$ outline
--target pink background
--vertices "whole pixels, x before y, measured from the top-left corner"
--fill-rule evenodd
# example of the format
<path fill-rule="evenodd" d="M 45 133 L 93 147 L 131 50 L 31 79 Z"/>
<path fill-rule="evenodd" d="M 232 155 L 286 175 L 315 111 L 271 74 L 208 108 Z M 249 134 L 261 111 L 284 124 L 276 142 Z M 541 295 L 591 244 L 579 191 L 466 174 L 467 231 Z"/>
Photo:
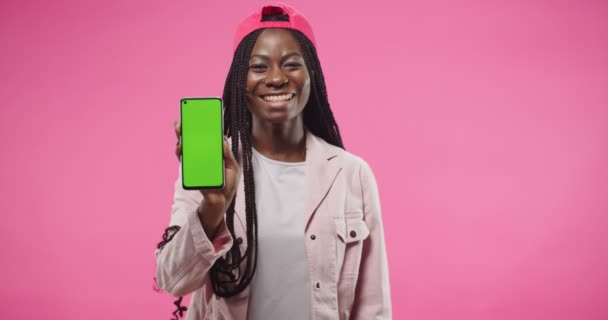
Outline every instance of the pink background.
<path fill-rule="evenodd" d="M 331 102 L 348 150 L 367 159 L 376 173 L 382 201 L 395 319 L 564 319 L 608 319 L 608 5 L 602 1 L 338 1 L 288 1 L 308 16 L 316 33 Z M 236 24 L 262 1 L 5 1 L 0 2 L 0 137 L 2 152 L 0 167 L 1 259 L 0 314 L 1 319 L 168 319 L 174 309 L 172 296 L 152 290 L 155 271 L 154 249 L 168 223 L 178 163 L 173 153 L 175 140 L 171 122 L 178 117 L 178 100 L 186 96 L 220 95 L 231 58 L 232 36 Z"/>

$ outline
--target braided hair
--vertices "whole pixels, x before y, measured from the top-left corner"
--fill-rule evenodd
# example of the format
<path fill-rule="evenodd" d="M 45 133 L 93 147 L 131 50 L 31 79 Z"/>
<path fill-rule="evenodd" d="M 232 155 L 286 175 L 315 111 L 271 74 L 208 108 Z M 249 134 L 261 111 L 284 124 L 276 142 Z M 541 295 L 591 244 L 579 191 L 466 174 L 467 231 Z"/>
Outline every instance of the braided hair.
<path fill-rule="evenodd" d="M 245 202 L 247 249 L 242 254 L 238 243 L 234 241 L 226 256 L 218 258 L 210 270 L 210 274 L 213 290 L 218 297 L 232 297 L 243 291 L 250 284 L 256 269 L 258 244 L 256 203 L 255 202 L 255 188 L 252 165 L 252 149 L 251 138 L 252 116 L 247 107 L 246 87 L 250 56 L 257 39 L 264 29 L 258 29 L 250 33 L 241 41 L 236 50 L 226 80 L 223 93 L 224 109 L 224 134 L 231 138 L 233 153 L 238 160 L 239 144 L 242 144 L 242 166 L 244 177 L 244 192 Z M 312 133 L 333 145 L 344 149 L 339 129 L 329 105 L 324 77 L 322 71 L 315 47 L 309 39 L 300 31 L 292 29 L 288 29 L 298 41 L 300 45 L 306 66 L 310 72 L 311 80 L 311 95 L 303 111 L 303 118 L 304 126 Z M 234 228 L 234 211 L 237 194 L 226 211 L 226 225 L 233 239 L 236 239 Z M 287 20 L 289 16 L 278 14 L 264 16 L 261 21 L 274 20 Z M 240 266 L 244 263 L 244 270 L 242 274 Z"/>

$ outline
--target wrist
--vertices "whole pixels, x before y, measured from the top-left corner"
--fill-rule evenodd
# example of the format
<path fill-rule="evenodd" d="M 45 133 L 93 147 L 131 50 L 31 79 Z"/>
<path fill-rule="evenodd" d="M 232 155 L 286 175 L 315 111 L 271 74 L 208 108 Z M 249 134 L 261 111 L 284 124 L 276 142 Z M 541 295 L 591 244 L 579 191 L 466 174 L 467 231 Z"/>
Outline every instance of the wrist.
<path fill-rule="evenodd" d="M 223 219 L 223 209 L 213 206 L 208 205 L 203 202 L 197 209 L 197 214 L 202 225 L 203 229 L 210 240 L 213 240 L 221 223 Z"/>

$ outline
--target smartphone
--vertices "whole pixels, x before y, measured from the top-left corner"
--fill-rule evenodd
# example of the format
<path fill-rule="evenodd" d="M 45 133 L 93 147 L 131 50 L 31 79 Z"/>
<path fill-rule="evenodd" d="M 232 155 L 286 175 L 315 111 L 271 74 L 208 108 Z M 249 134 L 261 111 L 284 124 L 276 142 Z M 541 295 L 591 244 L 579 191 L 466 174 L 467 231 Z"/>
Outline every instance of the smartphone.
<path fill-rule="evenodd" d="M 181 123 L 181 136 L 182 152 L 181 159 L 183 188 L 188 190 L 212 188 L 222 188 L 224 184 L 223 133 L 223 125 L 222 100 L 218 97 L 204 97 L 202 98 L 187 98 L 181 99 L 180 109 Z"/>

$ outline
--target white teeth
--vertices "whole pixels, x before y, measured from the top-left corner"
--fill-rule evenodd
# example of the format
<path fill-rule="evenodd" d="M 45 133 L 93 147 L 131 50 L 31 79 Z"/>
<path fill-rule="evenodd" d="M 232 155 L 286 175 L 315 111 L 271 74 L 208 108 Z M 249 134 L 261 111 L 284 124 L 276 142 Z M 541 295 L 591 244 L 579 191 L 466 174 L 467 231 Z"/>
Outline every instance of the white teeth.
<path fill-rule="evenodd" d="M 275 101 L 279 101 L 290 100 L 292 96 L 292 94 L 287 94 L 283 95 L 268 95 L 263 97 L 263 99 L 270 102 Z"/>

